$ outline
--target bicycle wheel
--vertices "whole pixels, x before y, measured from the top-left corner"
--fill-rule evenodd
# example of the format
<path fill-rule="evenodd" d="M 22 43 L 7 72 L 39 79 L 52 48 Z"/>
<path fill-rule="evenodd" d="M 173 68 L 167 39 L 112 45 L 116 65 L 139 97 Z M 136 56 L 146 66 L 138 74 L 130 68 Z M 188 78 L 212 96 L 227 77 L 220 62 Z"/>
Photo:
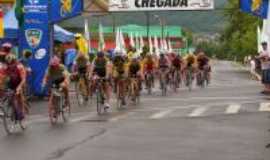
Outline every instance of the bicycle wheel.
<path fill-rule="evenodd" d="M 13 107 L 7 104 L 6 104 L 2 107 L 1 108 L 1 109 L 3 113 L 3 118 L 2 116 L 4 128 L 7 134 L 12 134 L 15 130 L 16 118 L 15 120 L 16 116 L 15 118 L 15 112 Z"/>
<path fill-rule="evenodd" d="M 134 91 L 135 91 L 135 102 L 137 106 L 140 102 L 140 91 L 138 83 L 137 84 Z"/>
<path fill-rule="evenodd" d="M 161 84 L 162 96 L 166 96 L 167 88 L 165 80 L 166 81 L 164 78 L 165 77 L 162 77 Z"/>
<path fill-rule="evenodd" d="M 177 74 L 178 73 L 174 73 L 173 76 L 173 88 L 174 92 L 177 92 L 177 88 L 179 87 L 178 81 L 177 77 L 178 79 Z"/>
<path fill-rule="evenodd" d="M 101 90 L 99 87 L 96 93 L 97 103 L 96 101 L 97 109 L 97 114 L 100 115 L 102 114 L 102 107 L 103 103 L 102 100 L 103 102 L 102 98 L 103 100 Z"/>
<path fill-rule="evenodd" d="M 59 98 L 59 104 L 61 115 L 64 123 L 65 121 L 65 123 L 68 122 L 68 115 L 69 109 L 66 102 L 65 103 L 65 99 L 63 95 L 60 97 Z"/>
<path fill-rule="evenodd" d="M 190 92 L 192 89 L 192 74 L 189 70 L 189 73 L 187 75 L 187 85 Z"/>
<path fill-rule="evenodd" d="M 76 94 L 77 99 L 79 107 L 80 106 L 85 106 L 85 101 L 84 90 L 85 88 L 84 81 L 81 77 L 78 82 L 75 84 Z"/>
<path fill-rule="evenodd" d="M 117 89 L 116 93 L 117 97 L 117 109 L 122 109 L 123 101 L 123 99 L 121 93 L 120 94 L 121 87 L 118 83 L 117 85 Z"/>
<path fill-rule="evenodd" d="M 146 85 L 148 93 L 150 96 L 152 93 L 152 79 L 151 75 L 147 74 L 146 80 L 146 84 L 147 86 Z"/>
<path fill-rule="evenodd" d="M 52 101 L 52 108 L 53 108 L 50 112 L 49 114 L 50 122 L 53 126 L 54 125 L 58 122 L 59 110 L 59 100 L 57 96 L 53 96 Z"/>

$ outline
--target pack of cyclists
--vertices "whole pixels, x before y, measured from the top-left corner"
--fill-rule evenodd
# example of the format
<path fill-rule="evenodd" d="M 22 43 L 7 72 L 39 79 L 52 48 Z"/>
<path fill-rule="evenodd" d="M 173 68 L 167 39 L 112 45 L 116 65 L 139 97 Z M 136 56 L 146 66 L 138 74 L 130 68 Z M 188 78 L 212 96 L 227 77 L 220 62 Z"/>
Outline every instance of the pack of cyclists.
<path fill-rule="evenodd" d="M 162 76 L 164 75 L 166 84 L 177 83 L 174 88 L 179 88 L 181 82 L 182 83 L 187 82 L 188 72 L 191 71 L 191 80 L 197 79 L 197 84 L 200 85 L 202 77 L 202 73 L 206 73 L 205 76 L 208 84 L 210 81 L 210 76 L 211 68 L 208 57 L 202 52 L 196 55 L 190 54 L 184 57 L 174 53 L 169 53 L 163 52 L 158 55 L 154 54 L 139 55 L 135 50 L 131 50 L 128 55 L 116 50 L 114 57 L 108 55 L 104 52 L 99 52 L 94 56 L 90 56 L 83 54 L 78 51 L 77 56 L 72 67 L 71 74 L 64 66 L 59 57 L 53 56 L 50 61 L 48 68 L 43 81 L 43 86 L 48 85 L 49 87 L 49 95 L 51 86 L 59 86 L 64 94 L 65 106 L 70 107 L 69 93 L 69 89 L 71 86 L 70 79 L 76 81 L 79 77 L 83 78 L 85 83 L 84 92 L 85 101 L 88 101 L 90 97 L 94 95 L 97 89 L 96 85 L 101 79 L 102 85 L 101 89 L 104 94 L 104 110 L 111 108 L 111 101 L 114 92 L 121 100 L 121 105 L 123 106 L 127 104 L 127 96 L 133 92 L 128 93 L 129 87 L 135 83 L 130 81 L 136 79 L 136 95 L 144 89 L 153 89 L 156 85 L 155 81 L 161 81 Z M 20 121 L 22 126 L 28 109 L 24 102 L 25 97 L 23 89 L 27 84 L 27 80 L 28 72 L 31 72 L 29 66 L 23 61 L 17 59 L 15 55 L 11 53 L 12 45 L 8 43 L 6 43 L 1 46 L 0 55 L 0 86 L 1 96 L 4 96 L 7 90 L 13 91 L 14 100 L 13 100 L 16 113 L 16 118 Z M 48 110 L 50 115 L 53 115 L 55 111 L 52 105 L 52 98 L 49 96 Z M 25 54 L 27 59 L 31 54 L 28 50 Z"/>

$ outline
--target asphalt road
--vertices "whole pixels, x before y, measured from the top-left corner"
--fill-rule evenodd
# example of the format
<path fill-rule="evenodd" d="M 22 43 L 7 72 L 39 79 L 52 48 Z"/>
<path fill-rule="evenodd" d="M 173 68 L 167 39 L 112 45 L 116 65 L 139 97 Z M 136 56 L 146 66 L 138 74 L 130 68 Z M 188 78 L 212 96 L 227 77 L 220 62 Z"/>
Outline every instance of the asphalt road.
<path fill-rule="evenodd" d="M 106 159 L 115 160 L 208 160 L 269 160 L 270 156 L 270 150 L 266 147 L 270 142 L 270 121 L 269 117 L 270 105 L 269 98 L 259 93 L 262 88 L 259 82 L 251 80 L 249 74 L 245 71 L 233 65 L 229 62 L 221 61 L 223 62 L 215 62 L 211 86 L 205 89 L 195 88 L 190 92 L 183 86 L 177 93 L 170 91 L 168 97 L 162 97 L 160 92 L 157 88 L 153 95 L 142 94 L 141 104 L 138 106 L 129 106 L 124 110 L 119 111 L 114 108 L 110 110 L 108 114 L 101 116 L 97 116 L 94 101 L 83 107 L 78 107 L 76 101 L 74 94 L 70 95 L 73 100 L 72 116 L 67 124 L 59 124 L 55 126 L 50 126 L 47 115 L 46 102 L 42 101 L 37 101 L 32 103 L 31 115 L 28 119 L 28 129 L 25 131 L 7 137 L 0 123 L 0 159 L 7 160 L 21 159 L 22 160 L 72 160 L 76 159 L 81 160 L 102 160 Z"/>

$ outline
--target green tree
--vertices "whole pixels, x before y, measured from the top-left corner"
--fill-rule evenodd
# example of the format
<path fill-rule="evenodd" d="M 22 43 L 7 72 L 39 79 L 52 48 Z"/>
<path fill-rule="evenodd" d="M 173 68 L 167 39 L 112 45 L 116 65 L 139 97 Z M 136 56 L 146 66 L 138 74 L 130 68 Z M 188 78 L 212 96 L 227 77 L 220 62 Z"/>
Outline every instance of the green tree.
<path fill-rule="evenodd" d="M 239 1 L 233 0 L 228 0 L 223 13 L 225 17 L 228 22 L 226 25 L 221 37 L 221 42 L 222 46 L 219 46 L 224 49 L 224 50 L 219 53 L 223 57 L 230 58 L 228 59 L 236 58 L 241 61 L 245 56 L 257 54 L 257 26 L 261 25 L 262 21 L 262 20 L 257 17 L 241 12 L 239 8 Z"/>

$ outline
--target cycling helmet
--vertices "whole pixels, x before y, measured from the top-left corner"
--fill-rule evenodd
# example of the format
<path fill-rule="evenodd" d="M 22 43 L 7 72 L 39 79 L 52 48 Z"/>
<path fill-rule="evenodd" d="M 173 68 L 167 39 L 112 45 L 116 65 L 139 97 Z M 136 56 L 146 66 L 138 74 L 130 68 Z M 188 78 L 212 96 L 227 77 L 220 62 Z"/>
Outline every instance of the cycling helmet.
<path fill-rule="evenodd" d="M 51 59 L 50 64 L 51 67 L 56 67 L 60 65 L 60 59 L 56 56 L 55 56 Z"/>
<path fill-rule="evenodd" d="M 2 44 L 2 46 L 0 47 L 5 48 L 10 48 L 11 49 L 12 48 L 12 44 L 7 42 L 7 43 Z"/>
<path fill-rule="evenodd" d="M 14 54 L 11 54 L 7 55 L 5 59 L 7 63 L 11 63 L 15 61 L 16 61 L 17 58 L 16 57 Z"/>
<path fill-rule="evenodd" d="M 104 57 L 104 52 L 98 52 L 97 55 L 97 57 L 101 58 Z"/>
<path fill-rule="evenodd" d="M 4 43 L 4 45 L 3 43 L 1 47 L 3 51 L 4 52 L 9 53 L 10 52 L 12 48 L 12 44 L 10 43 Z"/>

